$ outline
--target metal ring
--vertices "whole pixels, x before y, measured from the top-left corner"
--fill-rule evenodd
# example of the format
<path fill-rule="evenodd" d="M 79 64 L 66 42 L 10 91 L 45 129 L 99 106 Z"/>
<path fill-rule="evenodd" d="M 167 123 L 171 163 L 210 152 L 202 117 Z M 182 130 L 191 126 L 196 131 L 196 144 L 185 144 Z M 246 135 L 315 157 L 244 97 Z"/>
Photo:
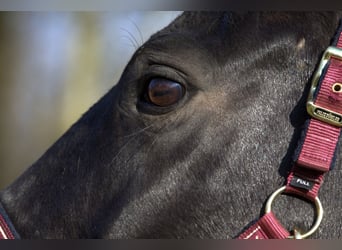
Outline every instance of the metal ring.
<path fill-rule="evenodd" d="M 323 208 L 321 203 L 318 197 L 316 197 L 314 201 L 316 209 L 317 217 L 315 222 L 311 229 L 307 232 L 299 235 L 302 239 L 306 238 L 314 233 L 318 228 L 322 220 L 323 216 Z M 265 211 L 265 213 L 267 213 L 271 212 L 271 207 L 272 203 L 277 196 L 285 191 L 286 187 L 285 185 L 274 192 L 269 198 L 266 204 Z M 292 235 L 287 238 L 293 239 L 298 237 Z"/>

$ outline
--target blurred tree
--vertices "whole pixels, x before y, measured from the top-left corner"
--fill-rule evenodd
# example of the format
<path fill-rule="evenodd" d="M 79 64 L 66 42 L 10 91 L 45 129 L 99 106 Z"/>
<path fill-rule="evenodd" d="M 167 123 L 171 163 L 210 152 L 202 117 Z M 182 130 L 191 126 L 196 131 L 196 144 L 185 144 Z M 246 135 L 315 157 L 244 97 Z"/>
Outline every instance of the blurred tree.
<path fill-rule="evenodd" d="M 178 12 L 134 12 L 29 12 L 0 12 L 0 190 L 7 185 L 26 168 L 39 158 L 50 145 L 95 102 L 116 83 L 130 57 L 137 47 L 147 40 L 150 35 L 166 25 L 180 13 Z"/>

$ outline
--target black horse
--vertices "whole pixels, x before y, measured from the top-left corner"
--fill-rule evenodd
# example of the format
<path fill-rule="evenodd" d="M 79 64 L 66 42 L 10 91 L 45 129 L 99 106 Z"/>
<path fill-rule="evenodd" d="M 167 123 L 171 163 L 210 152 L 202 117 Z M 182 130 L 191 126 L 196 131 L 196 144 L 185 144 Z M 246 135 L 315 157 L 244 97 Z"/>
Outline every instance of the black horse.
<path fill-rule="evenodd" d="M 308 117 L 304 106 L 312 74 L 323 52 L 329 45 L 336 31 L 341 13 L 274 13 L 186 12 L 165 28 L 154 35 L 136 51 L 123 73 L 120 81 L 52 146 L 47 152 L 11 185 L 0 193 L 0 200 L 21 237 L 28 238 L 235 238 L 251 222 L 262 215 L 266 198 L 283 184 L 292 164 L 292 159 L 303 124 Z M 342 217 L 339 213 L 342 209 L 341 176 L 341 162 L 338 154 L 335 169 L 326 176 L 320 195 L 325 211 L 325 218 L 313 238 L 337 238 L 341 237 Z M 290 230 L 294 225 L 306 231 L 313 223 L 314 211 L 311 204 L 297 198 L 285 195 L 274 206 L 274 211 L 281 222 Z"/>

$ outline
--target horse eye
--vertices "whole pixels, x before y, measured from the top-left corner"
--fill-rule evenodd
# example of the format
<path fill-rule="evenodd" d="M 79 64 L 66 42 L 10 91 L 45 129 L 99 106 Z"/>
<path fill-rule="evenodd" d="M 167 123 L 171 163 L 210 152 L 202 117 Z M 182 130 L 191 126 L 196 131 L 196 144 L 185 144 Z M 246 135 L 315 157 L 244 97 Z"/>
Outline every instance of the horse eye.
<path fill-rule="evenodd" d="M 180 83 L 172 81 L 167 79 L 161 78 L 153 78 L 149 83 L 147 90 L 147 93 L 149 101 L 153 104 L 157 106 L 164 107 L 170 106 L 178 102 L 184 96 L 184 92 L 185 92 L 184 88 Z"/>

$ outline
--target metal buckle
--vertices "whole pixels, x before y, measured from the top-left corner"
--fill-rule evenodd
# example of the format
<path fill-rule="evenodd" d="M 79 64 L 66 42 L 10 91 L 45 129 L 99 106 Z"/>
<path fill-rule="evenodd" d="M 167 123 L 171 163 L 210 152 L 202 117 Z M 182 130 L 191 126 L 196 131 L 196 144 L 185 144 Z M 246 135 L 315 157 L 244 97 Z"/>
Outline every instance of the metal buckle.
<path fill-rule="evenodd" d="M 342 114 L 333 111 L 319 106 L 314 104 L 314 94 L 316 90 L 319 80 L 322 74 L 323 70 L 332 56 L 342 61 L 342 49 L 337 48 L 330 45 L 324 53 L 319 64 L 318 68 L 313 76 L 312 83 L 309 95 L 307 101 L 307 112 L 313 117 L 317 119 L 327 123 L 335 126 L 342 127 Z"/>
<path fill-rule="evenodd" d="M 296 228 L 292 231 L 294 231 L 294 235 L 291 235 L 287 238 L 292 239 L 302 239 L 306 238 L 314 233 L 318 228 L 322 220 L 323 216 L 323 208 L 321 203 L 318 197 L 316 197 L 314 202 L 315 204 L 317 217 L 315 222 L 311 229 L 307 232 L 303 234 L 299 232 Z M 266 204 L 265 209 L 265 213 L 267 213 L 271 212 L 271 207 L 272 203 L 277 196 L 285 191 L 286 187 L 285 185 L 274 192 L 269 198 Z"/>

